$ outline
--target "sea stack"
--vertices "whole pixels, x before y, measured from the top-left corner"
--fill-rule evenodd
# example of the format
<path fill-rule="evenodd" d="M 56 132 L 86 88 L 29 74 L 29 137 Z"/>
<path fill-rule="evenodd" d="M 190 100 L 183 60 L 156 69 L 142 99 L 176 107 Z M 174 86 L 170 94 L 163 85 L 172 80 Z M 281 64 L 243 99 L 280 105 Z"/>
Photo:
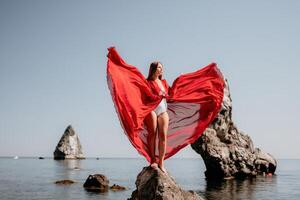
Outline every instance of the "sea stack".
<path fill-rule="evenodd" d="M 196 152 L 200 154 L 203 159 L 206 166 L 206 170 L 205 174 L 207 179 L 239 178 L 243 178 L 251 176 L 255 176 L 258 174 L 274 174 L 277 164 L 275 158 L 271 155 L 262 151 L 258 148 L 254 148 L 254 146 L 250 136 L 238 130 L 232 119 L 232 101 L 227 80 L 225 81 L 226 85 L 224 91 L 224 96 L 221 109 L 217 116 L 214 120 L 197 141 L 190 145 Z"/>
<path fill-rule="evenodd" d="M 70 159 L 84 159 L 84 157 L 78 135 L 75 132 L 72 126 L 70 124 L 66 129 L 59 142 L 58 143 L 54 152 L 54 158 L 55 160 Z"/>

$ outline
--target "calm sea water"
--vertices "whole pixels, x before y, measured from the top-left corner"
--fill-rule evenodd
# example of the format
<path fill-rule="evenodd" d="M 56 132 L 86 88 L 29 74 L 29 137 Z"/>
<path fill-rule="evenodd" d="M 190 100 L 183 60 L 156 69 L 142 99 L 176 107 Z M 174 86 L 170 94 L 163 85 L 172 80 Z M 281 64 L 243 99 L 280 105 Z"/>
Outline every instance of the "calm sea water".
<path fill-rule="evenodd" d="M 56 161 L 52 159 L 22 158 L 17 159 L 7 158 L 0 158 L 0 199 L 6 200 L 11 199 L 77 199 L 86 200 L 84 199 L 111 200 L 126 199 L 130 197 L 132 192 L 135 188 L 135 181 L 137 175 L 147 163 L 144 159 L 120 158 L 91 159 L 82 160 Z M 226 200 L 237 199 L 266 199 L 300 199 L 300 160 L 278 160 L 278 167 L 276 171 L 276 176 L 270 177 L 258 177 L 254 179 L 241 181 L 233 180 L 218 182 L 206 182 L 204 175 L 205 167 L 202 159 L 187 159 L 171 158 L 166 161 L 166 167 L 170 173 L 181 187 L 185 189 L 194 190 L 198 193 L 205 199 L 209 200 L 222 199 Z M 83 185 L 89 174 L 94 174 L 99 173 L 106 175 L 109 180 L 111 185 L 115 183 L 129 188 L 125 191 L 109 192 L 104 194 L 88 192 L 84 190 Z M 55 180 L 70 179 L 76 181 L 76 184 L 62 186 L 54 184 Z M 74 170 L 76 166 L 81 170 Z"/>

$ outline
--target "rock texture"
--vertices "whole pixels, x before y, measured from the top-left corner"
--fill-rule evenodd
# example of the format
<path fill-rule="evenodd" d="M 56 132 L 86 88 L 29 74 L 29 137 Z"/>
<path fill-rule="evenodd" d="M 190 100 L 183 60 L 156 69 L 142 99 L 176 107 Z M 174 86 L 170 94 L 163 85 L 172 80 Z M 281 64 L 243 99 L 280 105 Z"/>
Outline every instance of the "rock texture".
<path fill-rule="evenodd" d="M 71 125 L 69 125 L 66 129 L 55 149 L 54 154 L 54 159 L 60 160 L 61 159 L 84 159 L 84 156 L 82 152 L 82 148 L 80 143 L 78 135 L 75 132 Z"/>
<path fill-rule="evenodd" d="M 203 199 L 194 191 L 185 191 L 179 187 L 175 181 L 171 176 L 164 173 L 159 169 L 154 169 L 149 166 L 148 167 L 144 167 L 142 171 L 138 174 L 136 182 L 135 181 L 136 186 L 136 190 L 132 192 L 131 198 L 127 200 L 199 200 Z"/>
<path fill-rule="evenodd" d="M 254 148 L 253 142 L 249 136 L 238 130 L 232 119 L 232 101 L 227 80 L 226 81 L 226 86 L 224 90 L 224 96 L 221 110 L 216 118 L 197 141 L 192 144 L 191 145 L 194 150 L 202 156 L 207 169 L 205 174 L 208 179 L 229 178 L 237 177 L 238 178 L 243 178 L 249 176 L 255 176 L 260 173 L 274 173 L 276 169 L 277 163 L 273 156 L 260 150 L 259 148 Z"/>
<path fill-rule="evenodd" d="M 95 174 L 93 175 L 89 175 L 89 176 L 85 182 L 83 186 L 86 190 L 90 191 L 99 192 L 107 192 L 109 188 L 109 181 L 105 175 L 101 174 Z"/>
<path fill-rule="evenodd" d="M 126 187 L 115 184 L 114 183 L 111 187 L 110 185 L 110 189 L 116 191 L 126 190 Z"/>

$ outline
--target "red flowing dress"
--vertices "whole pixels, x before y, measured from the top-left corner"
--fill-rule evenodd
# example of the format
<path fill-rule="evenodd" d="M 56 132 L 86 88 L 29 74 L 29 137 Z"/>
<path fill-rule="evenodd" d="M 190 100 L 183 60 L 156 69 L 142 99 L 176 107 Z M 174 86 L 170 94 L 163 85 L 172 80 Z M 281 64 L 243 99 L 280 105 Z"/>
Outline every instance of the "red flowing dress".
<path fill-rule="evenodd" d="M 215 63 L 212 63 L 194 72 L 181 75 L 176 79 L 170 87 L 165 79 L 161 80 L 167 92 L 166 101 L 167 99 L 167 112 L 169 116 L 169 124 L 167 134 L 167 141 L 165 159 L 169 158 L 175 154 L 181 149 L 197 140 L 216 116 L 220 110 L 223 99 L 224 93 L 225 82 L 222 74 Z M 107 57 L 108 57 L 107 68 L 107 81 L 114 105 L 122 127 L 129 140 L 139 153 L 145 157 L 151 163 L 151 159 L 149 145 L 149 136 L 144 120 L 147 115 L 157 107 L 160 102 L 164 97 L 159 95 L 160 87 L 153 81 L 147 81 L 141 72 L 134 66 L 128 64 L 123 60 L 114 47 L 109 47 Z M 158 136 L 156 136 L 156 142 L 155 157 L 158 158 Z"/>

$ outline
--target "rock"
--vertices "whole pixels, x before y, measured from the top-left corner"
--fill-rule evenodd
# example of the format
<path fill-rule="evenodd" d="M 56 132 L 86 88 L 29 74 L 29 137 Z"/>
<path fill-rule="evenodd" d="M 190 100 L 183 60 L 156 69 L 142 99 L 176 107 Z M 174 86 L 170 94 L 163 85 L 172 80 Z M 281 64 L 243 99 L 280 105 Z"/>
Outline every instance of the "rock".
<path fill-rule="evenodd" d="M 75 181 L 69 180 L 58 180 L 60 181 L 56 181 L 55 184 L 63 185 L 67 185 L 75 183 Z"/>
<path fill-rule="evenodd" d="M 37 159 L 44 159 L 44 157 L 40 157 Z"/>
<path fill-rule="evenodd" d="M 116 191 L 122 190 L 126 190 L 126 187 L 114 184 L 111 186 L 110 185 L 110 189 Z"/>
<path fill-rule="evenodd" d="M 224 96 L 221 109 L 216 118 L 204 132 L 200 138 L 191 145 L 194 150 L 201 155 L 206 166 L 206 170 L 205 174 L 208 179 L 228 179 L 232 177 L 241 178 L 252 176 L 265 172 L 266 173 L 274 173 L 276 169 L 277 163 L 273 156 L 267 153 L 262 152 L 259 148 L 254 148 L 253 142 L 249 136 L 238 130 L 232 119 L 232 102 L 227 79 L 226 82 L 226 86 L 224 90 Z"/>
<path fill-rule="evenodd" d="M 255 151 L 256 158 L 255 163 L 255 168 L 258 169 L 258 172 L 263 174 L 265 173 L 270 175 L 270 172 L 273 175 L 276 169 L 277 163 L 276 161 L 270 154 L 263 152 L 258 148 L 256 148 Z"/>
<path fill-rule="evenodd" d="M 84 156 L 82 152 L 82 148 L 80 143 L 78 135 L 75 132 L 71 125 L 69 125 L 66 129 L 55 149 L 54 154 L 54 159 L 58 160 L 65 159 L 84 159 Z"/>
<path fill-rule="evenodd" d="M 136 190 L 132 192 L 131 198 L 127 200 L 200 200 L 202 199 L 196 192 L 192 191 L 185 191 L 179 187 L 175 180 L 171 176 L 164 173 L 159 169 L 154 169 L 149 166 L 148 167 L 144 167 L 142 171 L 138 175 L 135 183 L 136 185 Z"/>
<path fill-rule="evenodd" d="M 89 176 L 85 182 L 83 186 L 86 190 L 96 192 L 107 192 L 109 188 L 109 181 L 105 175 L 101 174 L 96 174 L 92 175 L 89 175 Z"/>

